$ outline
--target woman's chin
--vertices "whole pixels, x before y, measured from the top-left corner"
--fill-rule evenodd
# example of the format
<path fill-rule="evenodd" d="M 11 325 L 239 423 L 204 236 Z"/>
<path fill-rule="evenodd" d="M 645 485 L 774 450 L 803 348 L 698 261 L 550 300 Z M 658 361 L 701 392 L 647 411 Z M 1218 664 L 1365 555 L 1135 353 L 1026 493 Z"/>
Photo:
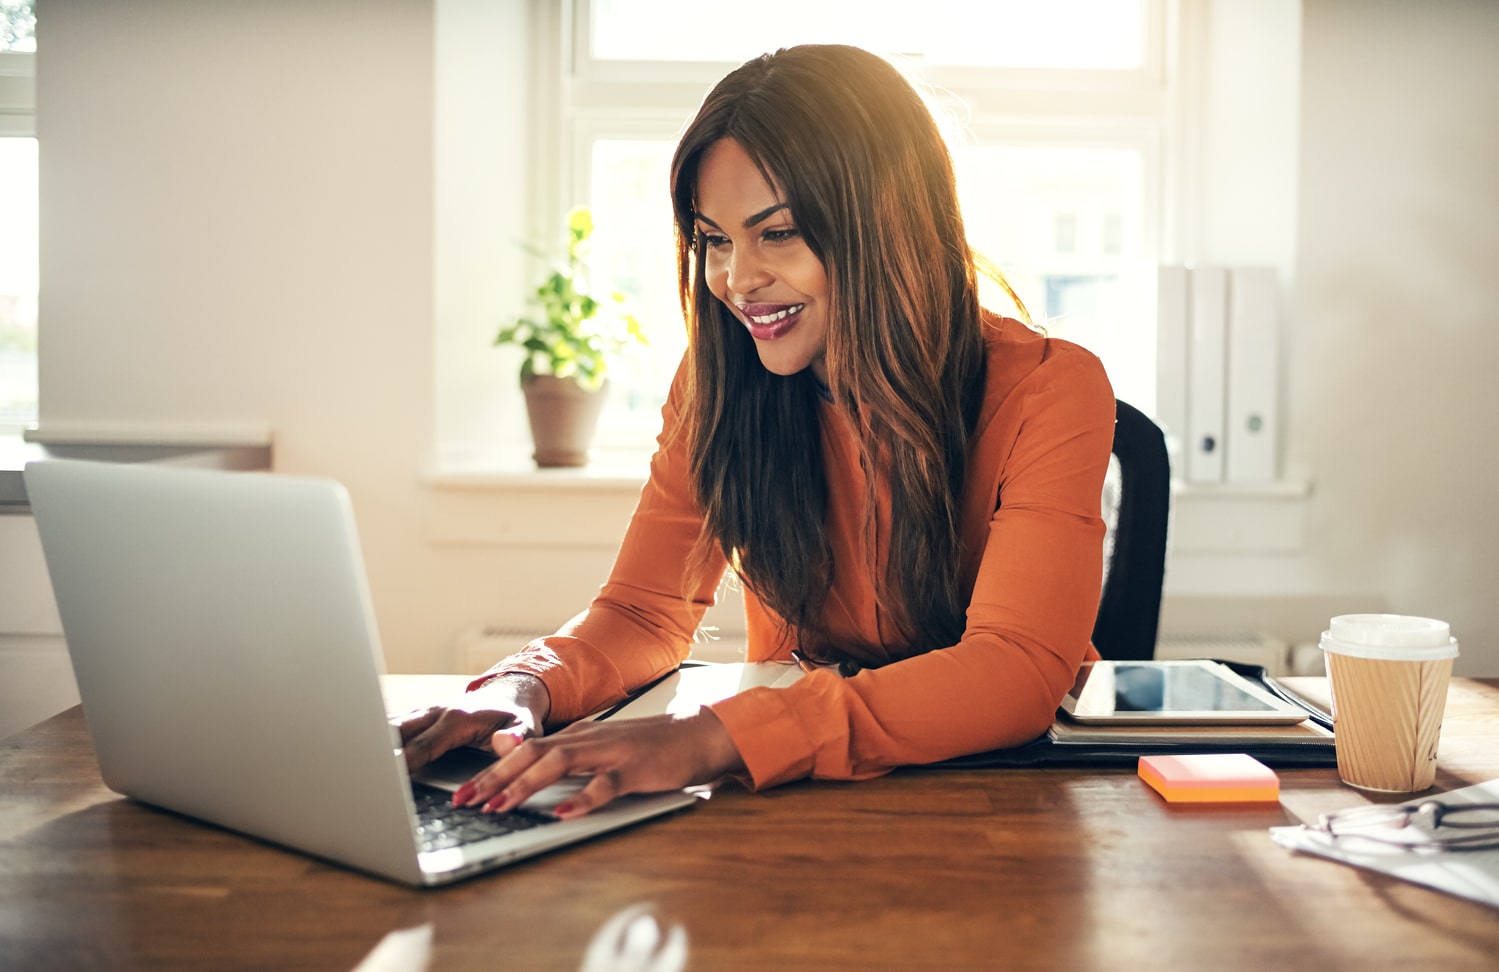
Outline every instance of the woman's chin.
<path fill-rule="evenodd" d="M 762 352 L 759 357 L 763 367 L 768 371 L 779 376 L 786 377 L 805 371 L 812 362 L 800 356 L 791 356 Z"/>

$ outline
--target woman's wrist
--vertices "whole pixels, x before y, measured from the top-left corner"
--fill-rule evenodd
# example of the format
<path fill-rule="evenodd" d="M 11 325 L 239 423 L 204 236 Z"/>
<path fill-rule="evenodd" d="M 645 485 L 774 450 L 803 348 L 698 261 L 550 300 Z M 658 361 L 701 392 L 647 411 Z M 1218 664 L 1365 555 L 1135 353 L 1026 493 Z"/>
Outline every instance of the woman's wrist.
<path fill-rule="evenodd" d="M 538 731 L 550 714 L 550 694 L 543 680 L 533 674 L 522 672 L 501 672 L 486 679 L 469 691 L 501 694 L 518 706 L 524 707 L 533 714 Z"/>
<path fill-rule="evenodd" d="M 708 749 L 706 757 L 716 777 L 731 776 L 740 776 L 748 772 L 742 756 L 727 728 L 709 706 L 703 706 L 696 718 L 703 722 L 702 736 Z"/>

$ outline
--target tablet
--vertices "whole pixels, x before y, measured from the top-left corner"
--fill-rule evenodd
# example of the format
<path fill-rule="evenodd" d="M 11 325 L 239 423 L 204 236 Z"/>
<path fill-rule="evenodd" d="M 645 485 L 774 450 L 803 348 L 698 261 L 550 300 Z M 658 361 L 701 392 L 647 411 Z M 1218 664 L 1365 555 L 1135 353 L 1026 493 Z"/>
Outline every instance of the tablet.
<path fill-rule="evenodd" d="M 1102 661 L 1084 664 L 1071 691 L 1062 701 L 1061 710 L 1079 723 L 1123 725 L 1217 724 L 1294 724 L 1307 719 L 1308 713 L 1276 697 L 1221 664 L 1208 660 L 1162 660 L 1158 661 Z"/>

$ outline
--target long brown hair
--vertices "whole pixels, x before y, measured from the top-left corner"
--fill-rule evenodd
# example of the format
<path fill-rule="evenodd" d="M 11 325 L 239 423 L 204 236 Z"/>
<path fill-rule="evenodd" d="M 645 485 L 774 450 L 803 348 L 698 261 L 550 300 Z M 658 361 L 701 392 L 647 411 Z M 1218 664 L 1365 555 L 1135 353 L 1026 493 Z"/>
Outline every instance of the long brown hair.
<path fill-rule="evenodd" d="M 867 477 L 866 510 L 872 530 L 877 484 L 886 484 L 892 501 L 888 568 L 874 580 L 880 606 L 906 638 L 932 648 L 956 642 L 963 632 L 966 600 L 959 583 L 959 499 L 984 379 L 985 353 L 974 261 L 961 220 L 951 159 L 932 116 L 913 87 L 886 60 L 853 47 L 807 44 L 756 58 L 730 73 L 710 92 L 676 148 L 671 175 L 678 244 L 679 291 L 690 334 L 687 421 L 693 483 L 705 522 L 689 572 L 699 578 L 720 551 L 750 590 L 794 628 L 804 649 L 837 658 L 819 631 L 818 618 L 831 584 L 831 552 L 823 529 L 828 497 L 820 443 L 819 396 L 828 393 L 854 424 Z M 797 226 L 829 277 L 826 392 L 809 371 L 782 378 L 761 366 L 752 338 L 708 289 L 694 223 L 698 162 L 709 145 L 726 138 L 737 141 L 784 196 Z"/>

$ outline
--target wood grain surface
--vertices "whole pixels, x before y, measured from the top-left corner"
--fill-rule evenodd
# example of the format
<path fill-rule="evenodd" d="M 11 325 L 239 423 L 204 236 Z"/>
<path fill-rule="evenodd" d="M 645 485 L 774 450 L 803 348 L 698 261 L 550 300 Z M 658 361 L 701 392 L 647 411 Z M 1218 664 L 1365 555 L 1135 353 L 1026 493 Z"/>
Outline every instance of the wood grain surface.
<path fill-rule="evenodd" d="M 432 923 L 435 969 L 577 969 L 589 939 L 611 916 L 640 903 L 686 930 L 691 969 L 1347 969 L 1493 969 L 1499 950 L 1499 910 L 1283 849 L 1271 842 L 1266 829 L 1370 800 L 1340 783 L 1333 768 L 1283 770 L 1279 805 L 1169 806 L 1129 769 L 944 771 L 912 769 L 862 783 L 803 782 L 757 795 L 729 785 L 695 809 L 438 891 L 411 891 L 120 798 L 102 786 L 80 710 L 74 709 L 0 743 L 0 969 L 351 969 L 391 930 Z M 1499 776 L 1499 679 L 1453 681 L 1435 786 L 1442 791 Z M 1321 679 L 1291 680 L 1298 690 L 1326 698 Z"/>

